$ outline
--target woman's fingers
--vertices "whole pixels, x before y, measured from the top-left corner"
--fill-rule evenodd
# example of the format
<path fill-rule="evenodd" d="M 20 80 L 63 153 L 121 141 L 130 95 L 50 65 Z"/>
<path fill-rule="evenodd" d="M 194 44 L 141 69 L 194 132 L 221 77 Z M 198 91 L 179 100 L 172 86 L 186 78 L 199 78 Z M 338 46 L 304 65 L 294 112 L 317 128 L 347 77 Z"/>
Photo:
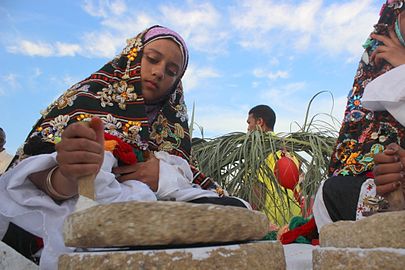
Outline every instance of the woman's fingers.
<path fill-rule="evenodd" d="M 378 193 L 376 194 L 383 195 L 387 193 L 391 192 L 398 189 L 400 185 L 400 183 L 398 182 L 393 182 L 384 185 L 380 185 L 376 187 L 376 191 Z"/>
<path fill-rule="evenodd" d="M 393 163 L 379 164 L 374 168 L 373 172 L 375 176 L 386 174 L 395 173 L 399 173 L 403 170 L 403 166 L 401 162 L 395 162 Z"/>
<path fill-rule="evenodd" d="M 405 180 L 405 175 L 403 172 L 400 172 L 396 173 L 391 173 L 382 175 L 375 177 L 375 179 L 374 181 L 377 186 L 381 185 L 385 185 L 390 183 L 394 183 Z"/>
<path fill-rule="evenodd" d="M 399 156 L 394 153 L 390 154 L 392 153 L 387 154 L 385 151 L 382 153 L 376 154 L 374 157 L 374 161 L 376 165 L 391 163 L 394 163 L 399 162 Z"/>

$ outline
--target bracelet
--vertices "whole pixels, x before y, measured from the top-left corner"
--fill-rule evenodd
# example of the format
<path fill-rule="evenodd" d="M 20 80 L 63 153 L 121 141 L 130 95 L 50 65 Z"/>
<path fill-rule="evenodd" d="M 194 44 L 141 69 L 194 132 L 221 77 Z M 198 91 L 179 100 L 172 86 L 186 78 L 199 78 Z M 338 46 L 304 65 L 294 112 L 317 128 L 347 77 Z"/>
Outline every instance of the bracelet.
<path fill-rule="evenodd" d="M 53 197 L 57 200 L 66 200 L 71 198 L 75 196 L 65 195 L 60 193 L 55 190 L 52 184 L 52 178 L 53 174 L 58 167 L 59 166 L 56 166 L 50 170 L 46 178 L 45 185 L 46 188 L 50 195 Z"/>

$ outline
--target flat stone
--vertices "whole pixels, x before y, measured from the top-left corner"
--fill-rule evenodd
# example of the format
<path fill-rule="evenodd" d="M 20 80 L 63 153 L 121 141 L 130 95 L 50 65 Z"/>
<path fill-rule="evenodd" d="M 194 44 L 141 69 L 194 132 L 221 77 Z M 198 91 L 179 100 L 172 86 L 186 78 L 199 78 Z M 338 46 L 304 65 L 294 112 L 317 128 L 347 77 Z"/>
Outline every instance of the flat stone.
<path fill-rule="evenodd" d="M 348 247 L 371 248 L 380 247 L 405 248 L 405 211 L 397 211 L 395 212 L 379 213 L 357 221 L 341 221 L 326 225 L 321 229 L 320 236 L 320 245 L 323 247 Z"/>
<path fill-rule="evenodd" d="M 268 231 L 269 222 L 266 216 L 261 212 L 249 210 L 245 208 L 207 204 L 196 204 L 181 202 L 125 202 L 95 206 L 79 212 L 74 213 L 65 220 L 64 229 L 64 239 L 67 246 L 88 248 L 93 247 L 146 246 L 163 245 L 186 244 L 219 243 L 262 239 Z"/>
<path fill-rule="evenodd" d="M 38 270 L 39 268 L 38 266 L 31 261 L 26 258 L 12 248 L 6 244 L 4 242 L 0 241 L 0 269 L 9 270 L 17 269 L 32 270 Z"/>
<path fill-rule="evenodd" d="M 282 245 L 278 242 L 270 241 L 259 241 L 250 243 L 235 245 L 228 245 L 181 249 L 174 249 L 158 250 L 102 252 L 75 253 L 63 255 L 59 257 L 59 270 L 82 270 L 92 269 L 105 270 L 109 269 L 132 270 L 140 269 L 145 270 L 170 270 L 174 269 L 179 270 L 226 270 L 230 269 L 237 270 L 261 270 L 286 269 L 285 259 Z"/>
<path fill-rule="evenodd" d="M 313 270 L 356 270 L 360 269 L 375 270 L 401 270 L 405 269 L 405 249 L 383 248 L 364 249 L 358 248 L 319 248 L 313 250 Z"/>

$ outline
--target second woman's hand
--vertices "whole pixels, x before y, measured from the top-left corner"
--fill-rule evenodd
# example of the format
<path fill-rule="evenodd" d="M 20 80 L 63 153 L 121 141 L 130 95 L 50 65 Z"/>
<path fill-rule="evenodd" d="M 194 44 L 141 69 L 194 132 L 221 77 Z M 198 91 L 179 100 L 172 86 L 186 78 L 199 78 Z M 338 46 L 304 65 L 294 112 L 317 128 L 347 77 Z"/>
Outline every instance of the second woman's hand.
<path fill-rule="evenodd" d="M 159 185 L 159 159 L 152 155 L 147 161 L 143 162 L 139 162 L 133 165 L 125 165 L 113 168 L 113 173 L 121 175 L 116 179 L 120 182 L 124 182 L 130 180 L 137 180 L 144 183 L 149 186 L 152 191 L 157 192 Z"/>

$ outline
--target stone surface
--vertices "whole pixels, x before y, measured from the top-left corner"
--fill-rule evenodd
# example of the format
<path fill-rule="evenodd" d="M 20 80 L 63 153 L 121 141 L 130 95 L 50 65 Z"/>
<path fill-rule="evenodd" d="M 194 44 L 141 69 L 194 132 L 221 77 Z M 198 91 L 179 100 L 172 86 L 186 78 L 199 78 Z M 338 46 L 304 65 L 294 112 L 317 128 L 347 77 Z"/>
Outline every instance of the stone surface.
<path fill-rule="evenodd" d="M 348 247 L 371 248 L 380 247 L 405 248 L 405 211 L 398 211 L 394 212 L 380 213 L 357 221 L 341 221 L 330 224 L 323 227 L 320 233 L 320 245 L 323 247 Z"/>
<path fill-rule="evenodd" d="M 59 259 L 59 270 L 82 270 L 93 269 L 104 270 L 108 269 L 133 270 L 139 269 L 146 270 L 174 270 L 223 270 L 227 269 L 240 270 L 263 270 L 286 269 L 284 254 L 282 245 L 278 242 L 266 241 L 262 241 L 236 245 L 225 245 L 214 247 L 206 247 L 179 249 L 154 250 L 118 252 L 97 252 L 77 254 L 77 253 L 62 255 Z"/>
<path fill-rule="evenodd" d="M 64 235 L 65 245 L 75 247 L 103 247 L 126 246 L 142 246 L 184 244 L 221 243 L 236 241 L 255 240 L 262 239 L 268 230 L 268 219 L 263 213 L 237 207 L 206 204 L 196 204 L 180 202 L 126 202 L 96 206 L 73 214 L 65 220 Z"/>
<path fill-rule="evenodd" d="M 23 256 L 12 248 L 6 244 L 4 242 L 0 241 L 0 269 L 9 270 L 19 269 L 30 270 L 38 270 L 39 268 L 38 266 Z"/>
<path fill-rule="evenodd" d="M 374 270 L 401 270 L 405 269 L 405 249 L 381 248 L 368 249 L 352 248 L 319 248 L 313 250 L 313 270 L 357 270 L 361 269 Z"/>

